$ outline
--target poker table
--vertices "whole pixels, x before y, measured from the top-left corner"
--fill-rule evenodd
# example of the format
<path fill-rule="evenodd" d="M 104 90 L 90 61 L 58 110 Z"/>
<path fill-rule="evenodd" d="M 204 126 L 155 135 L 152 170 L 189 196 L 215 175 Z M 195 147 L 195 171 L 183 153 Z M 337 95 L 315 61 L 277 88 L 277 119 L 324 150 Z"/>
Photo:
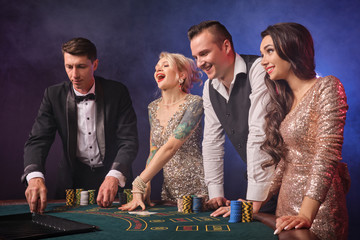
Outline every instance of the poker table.
<path fill-rule="evenodd" d="M 53 216 L 68 220 L 87 224 L 95 227 L 88 232 L 62 236 L 54 238 L 59 240 L 72 239 L 125 239 L 129 240 L 136 239 L 148 239 L 189 240 L 194 239 L 198 240 L 203 239 L 209 240 L 222 239 L 259 239 L 263 240 L 272 239 L 318 239 L 310 231 L 305 229 L 297 230 L 284 231 L 277 236 L 273 235 L 275 224 L 275 216 L 269 214 L 261 213 L 254 215 L 254 221 L 249 223 L 228 223 L 229 218 L 217 217 L 211 217 L 210 212 L 190 213 L 186 214 L 177 211 L 177 207 L 172 205 L 160 202 L 155 206 L 146 209 L 145 215 L 132 214 L 128 212 L 118 210 L 119 205 L 115 202 L 111 208 L 101 208 L 96 205 L 78 206 L 70 207 L 66 206 L 64 201 L 57 201 L 48 203 L 44 216 Z M 0 201 L 0 240 L 1 238 L 1 223 L 10 215 L 19 216 L 24 213 L 29 214 L 29 206 L 23 201 Z"/>

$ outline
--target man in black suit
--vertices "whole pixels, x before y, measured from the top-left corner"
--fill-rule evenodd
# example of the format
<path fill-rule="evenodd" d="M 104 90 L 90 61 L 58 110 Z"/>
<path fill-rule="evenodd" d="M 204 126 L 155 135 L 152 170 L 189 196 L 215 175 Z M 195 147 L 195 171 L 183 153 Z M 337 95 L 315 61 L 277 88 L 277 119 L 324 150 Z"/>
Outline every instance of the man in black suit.
<path fill-rule="evenodd" d="M 39 111 L 28 140 L 25 145 L 24 154 L 24 173 L 21 180 L 28 184 L 25 193 L 31 212 L 43 212 L 46 206 L 47 198 L 47 190 L 44 179 L 45 171 L 45 161 L 57 131 L 62 141 L 64 155 L 59 165 L 59 177 L 56 194 L 58 198 L 64 198 L 65 189 L 70 188 L 98 189 L 97 204 L 102 207 L 110 206 L 116 195 L 119 186 L 124 187 L 126 182 L 132 181 L 131 165 L 136 156 L 138 149 L 138 142 L 136 117 L 127 88 L 121 83 L 94 76 L 94 72 L 97 68 L 99 62 L 97 58 L 96 47 L 91 41 L 83 38 L 75 38 L 63 44 L 62 49 L 64 59 L 65 69 L 70 80 L 46 89 Z"/>

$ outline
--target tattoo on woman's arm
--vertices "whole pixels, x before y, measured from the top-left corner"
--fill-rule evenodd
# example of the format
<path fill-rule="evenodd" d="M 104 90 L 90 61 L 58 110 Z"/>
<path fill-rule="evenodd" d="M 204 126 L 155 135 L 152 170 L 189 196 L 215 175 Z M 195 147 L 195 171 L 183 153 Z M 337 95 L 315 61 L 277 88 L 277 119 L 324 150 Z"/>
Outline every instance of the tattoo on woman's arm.
<path fill-rule="evenodd" d="M 152 141 L 151 144 L 150 149 L 150 153 L 149 156 L 146 162 L 146 166 L 149 164 L 158 150 L 157 146 L 154 145 Z"/>
<path fill-rule="evenodd" d="M 175 138 L 180 140 L 184 139 L 189 136 L 189 135 L 197 125 L 201 119 L 203 115 L 203 108 L 202 101 L 199 101 L 189 106 L 189 107 L 186 111 L 180 123 L 176 128 L 173 133 L 173 134 Z"/>

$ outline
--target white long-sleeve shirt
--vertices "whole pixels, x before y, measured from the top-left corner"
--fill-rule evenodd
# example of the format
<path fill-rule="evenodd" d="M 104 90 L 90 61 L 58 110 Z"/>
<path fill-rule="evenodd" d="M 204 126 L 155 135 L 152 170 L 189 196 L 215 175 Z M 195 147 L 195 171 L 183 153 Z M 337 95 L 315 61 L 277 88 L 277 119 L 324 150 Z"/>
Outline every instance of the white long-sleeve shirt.
<path fill-rule="evenodd" d="M 247 200 L 262 201 L 266 199 L 269 190 L 272 174 L 275 167 L 270 167 L 263 170 L 261 164 L 270 158 L 267 154 L 259 149 L 265 137 L 264 128 L 265 119 L 264 118 L 266 113 L 265 108 L 268 101 L 267 89 L 264 82 L 265 71 L 260 63 L 261 59 L 259 57 L 253 64 L 248 74 L 252 91 L 249 97 L 251 102 L 248 119 L 249 131 L 247 142 L 247 171 L 248 177 Z M 224 166 L 224 152 L 225 134 L 220 122 L 211 104 L 209 93 L 209 79 L 205 83 L 203 91 L 203 99 L 205 119 L 204 124 L 204 136 L 202 145 L 203 149 L 203 156 L 205 175 L 205 181 L 208 187 L 210 199 L 216 197 L 224 197 Z M 228 102 L 234 85 L 237 73 L 247 73 L 246 64 L 242 57 L 236 53 L 234 72 L 234 77 L 232 81 L 228 92 L 223 84 L 217 79 L 213 79 L 212 84 L 215 90 L 219 92 Z M 240 109 L 239 111 L 245 111 Z"/>

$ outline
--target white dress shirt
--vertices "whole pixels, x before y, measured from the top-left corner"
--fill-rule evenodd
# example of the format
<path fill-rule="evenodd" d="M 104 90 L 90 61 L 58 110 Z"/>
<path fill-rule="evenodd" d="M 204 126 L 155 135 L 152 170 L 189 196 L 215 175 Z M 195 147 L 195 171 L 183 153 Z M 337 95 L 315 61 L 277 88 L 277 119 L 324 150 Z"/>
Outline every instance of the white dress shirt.
<path fill-rule="evenodd" d="M 252 91 L 249 97 L 251 102 L 248 119 L 249 131 L 247 142 L 247 171 L 248 177 L 247 200 L 260 201 L 265 200 L 268 194 L 274 167 L 270 167 L 263 170 L 260 165 L 271 158 L 267 154 L 259 149 L 265 138 L 264 128 L 265 120 L 265 107 L 269 99 L 264 81 L 265 72 L 260 63 L 261 59 L 259 57 L 253 64 L 248 74 Z M 203 156 L 205 175 L 205 181 L 208 187 L 210 199 L 217 197 L 224 197 L 224 174 L 223 170 L 224 166 L 224 152 L 225 134 L 220 122 L 211 104 L 209 93 L 209 79 L 205 83 L 203 91 L 203 99 L 205 119 L 204 124 L 204 136 L 202 144 L 203 150 Z M 212 85 L 228 102 L 235 82 L 236 75 L 240 73 L 247 73 L 246 67 L 246 63 L 240 55 L 236 54 L 234 72 L 234 77 L 229 88 L 229 93 L 219 79 L 213 79 Z"/>
<path fill-rule="evenodd" d="M 96 136 L 96 104 L 94 100 L 85 100 L 77 103 L 77 120 L 78 124 L 77 139 L 77 148 L 76 155 L 78 159 L 83 163 L 90 166 L 91 168 L 102 167 L 103 163 L 101 159 L 99 148 Z M 107 176 L 112 176 L 118 178 L 120 187 L 124 187 L 126 179 L 124 175 L 120 171 L 114 170 L 110 170 Z M 28 174 L 26 178 L 28 182 L 31 178 L 38 177 L 45 179 L 43 173 L 36 171 Z M 82 94 L 74 89 L 74 91 L 76 96 L 84 96 L 91 93 L 95 94 L 95 82 L 92 87 L 87 94 Z"/>

